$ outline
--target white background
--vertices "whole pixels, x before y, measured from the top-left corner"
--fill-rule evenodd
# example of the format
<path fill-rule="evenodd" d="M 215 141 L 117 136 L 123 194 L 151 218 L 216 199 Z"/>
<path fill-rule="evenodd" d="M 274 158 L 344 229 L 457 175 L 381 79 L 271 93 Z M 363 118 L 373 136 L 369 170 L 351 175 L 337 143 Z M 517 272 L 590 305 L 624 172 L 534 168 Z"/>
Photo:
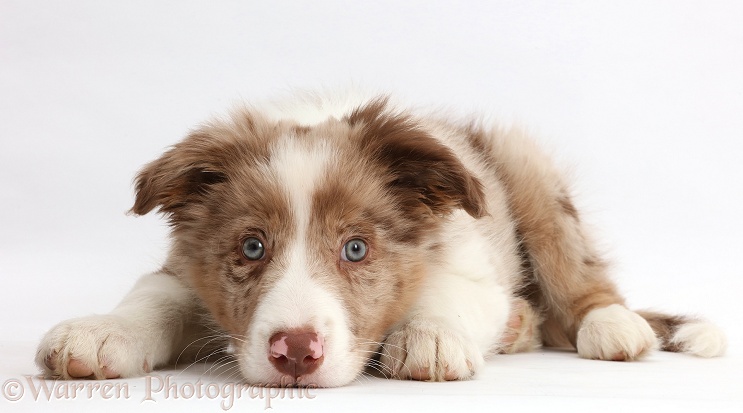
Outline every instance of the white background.
<path fill-rule="evenodd" d="M 743 406 L 741 309 L 743 236 L 743 165 L 743 3 L 736 1 L 588 1 L 232 2 L 200 1 L 53 2 L 0 0 L 0 353 L 0 380 L 36 373 L 31 360 L 41 334 L 61 319 L 109 311 L 140 274 L 156 269 L 166 253 L 167 227 L 157 216 L 137 218 L 125 214 L 133 200 L 131 181 L 137 170 L 183 136 L 189 128 L 241 100 L 259 100 L 297 88 L 359 84 L 396 93 L 412 103 L 448 107 L 459 113 L 479 112 L 489 119 L 528 126 L 574 177 L 577 200 L 614 265 L 614 275 L 632 306 L 705 315 L 725 329 L 730 339 L 729 356 L 715 361 L 662 353 L 632 364 L 587 362 L 570 353 L 541 352 L 493 360 L 475 382 L 442 384 L 391 382 L 363 379 L 349 387 L 321 392 L 315 400 L 295 401 L 276 408 L 326 411 L 335 406 L 374 411 L 380 406 L 446 407 L 450 410 L 495 406 L 526 410 L 546 407 L 735 409 Z M 131 409 L 125 400 L 95 405 L 85 400 L 34 402 L 26 397 L 14 406 L 30 409 Z M 192 404 L 144 403 L 142 407 L 205 405 L 220 410 L 213 400 L 190 400 Z M 246 401 L 240 411 L 263 409 L 259 401 Z M 12 404 L 0 395 L 0 410 Z"/>

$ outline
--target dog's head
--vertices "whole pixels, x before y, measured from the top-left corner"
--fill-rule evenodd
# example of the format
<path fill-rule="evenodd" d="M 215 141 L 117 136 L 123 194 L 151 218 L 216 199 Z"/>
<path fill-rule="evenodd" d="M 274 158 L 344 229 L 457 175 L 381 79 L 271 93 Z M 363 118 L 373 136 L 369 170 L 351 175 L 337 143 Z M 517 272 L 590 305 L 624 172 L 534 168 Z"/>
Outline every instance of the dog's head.
<path fill-rule="evenodd" d="M 484 214 L 484 195 L 480 184 L 448 149 L 417 125 L 410 117 L 388 111 L 382 98 L 350 111 L 341 119 L 332 118 L 311 127 L 284 120 L 270 120 L 254 109 L 234 112 L 229 121 L 214 122 L 198 129 L 142 170 L 135 181 L 137 194 L 133 212 L 143 215 L 156 208 L 169 217 L 174 241 L 173 254 L 185 281 L 191 285 L 217 322 L 232 337 L 242 373 L 249 382 L 268 384 L 289 381 L 320 386 L 340 386 L 354 379 L 377 350 L 387 331 L 402 319 L 416 297 L 429 266 L 436 265 L 437 249 L 446 240 L 437 236 L 441 223 L 452 210 L 461 208 L 477 218 Z"/>

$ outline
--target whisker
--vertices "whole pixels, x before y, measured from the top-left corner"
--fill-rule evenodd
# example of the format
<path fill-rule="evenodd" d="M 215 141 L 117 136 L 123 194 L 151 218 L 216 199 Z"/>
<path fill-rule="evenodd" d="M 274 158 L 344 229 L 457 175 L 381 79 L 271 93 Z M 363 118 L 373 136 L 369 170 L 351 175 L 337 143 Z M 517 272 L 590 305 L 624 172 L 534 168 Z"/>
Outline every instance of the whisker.
<path fill-rule="evenodd" d="M 223 368 L 228 365 L 239 362 L 230 355 L 224 355 L 215 361 L 203 374 L 211 374 L 213 369 L 219 369 Z"/>
<path fill-rule="evenodd" d="M 399 366 L 400 370 L 407 373 L 408 375 L 412 375 L 412 372 L 406 361 L 392 355 L 390 349 L 397 349 L 407 355 L 407 350 L 400 346 L 394 344 L 372 340 L 367 340 L 361 339 L 356 344 L 355 351 L 362 354 L 370 354 L 366 362 L 366 367 L 379 372 L 386 378 L 395 377 L 395 367 Z M 392 366 L 380 361 L 381 357 L 386 357 L 395 363 Z M 374 346 L 378 349 L 374 350 L 361 349 L 357 347 L 369 346 L 369 344 Z"/>
<path fill-rule="evenodd" d="M 392 373 L 392 369 L 382 363 L 376 362 L 378 363 L 371 363 L 366 366 L 381 374 L 385 379 L 389 379 L 391 377 Z M 389 371 L 390 376 L 387 375 L 386 370 L 390 370 Z"/>
<path fill-rule="evenodd" d="M 217 334 L 200 337 L 193 340 L 183 348 L 176 359 L 175 364 L 176 369 L 179 362 L 181 358 L 188 349 L 193 346 L 197 343 L 207 339 L 207 342 L 201 345 L 201 346 L 194 356 L 198 357 L 202 349 L 210 344 L 216 340 L 224 338 L 230 338 L 222 333 L 220 334 Z"/>

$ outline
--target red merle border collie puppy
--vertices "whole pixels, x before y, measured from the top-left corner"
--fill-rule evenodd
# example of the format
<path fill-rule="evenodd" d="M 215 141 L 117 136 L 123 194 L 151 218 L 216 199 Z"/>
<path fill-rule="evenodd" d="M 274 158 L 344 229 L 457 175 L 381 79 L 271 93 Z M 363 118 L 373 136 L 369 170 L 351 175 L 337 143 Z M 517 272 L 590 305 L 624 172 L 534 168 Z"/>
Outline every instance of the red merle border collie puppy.
<path fill-rule="evenodd" d="M 573 346 L 581 357 L 602 360 L 635 360 L 656 349 L 713 357 L 725 352 L 725 337 L 716 327 L 702 320 L 629 310 L 607 275 L 607 266 L 597 252 L 570 197 L 567 185 L 548 159 L 522 132 L 485 127 L 396 107 L 386 99 L 325 98 L 305 94 L 285 104 L 235 110 L 228 119 L 207 122 L 146 167 L 136 177 L 135 215 L 157 210 L 168 217 L 172 230 L 172 247 L 165 265 L 158 272 L 143 276 L 111 313 L 64 321 L 42 338 L 36 362 L 48 377 L 101 379 L 142 375 L 217 342 L 231 349 L 245 380 L 250 383 L 340 386 L 355 380 L 367 365 L 387 377 L 421 380 L 458 380 L 472 378 L 489 354 L 527 351 L 540 346 Z"/>

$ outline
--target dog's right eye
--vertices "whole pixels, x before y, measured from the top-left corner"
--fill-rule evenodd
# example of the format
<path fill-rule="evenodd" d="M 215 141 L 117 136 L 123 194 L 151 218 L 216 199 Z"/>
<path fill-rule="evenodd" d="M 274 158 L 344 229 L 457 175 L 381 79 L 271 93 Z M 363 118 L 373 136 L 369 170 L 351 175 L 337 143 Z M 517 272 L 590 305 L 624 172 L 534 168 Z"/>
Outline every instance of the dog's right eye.
<path fill-rule="evenodd" d="M 360 262 L 366 257 L 368 248 L 367 243 L 360 239 L 352 239 L 345 244 L 341 252 L 341 257 L 344 261 L 355 262 Z"/>
<path fill-rule="evenodd" d="M 245 239 L 242 243 L 242 255 L 247 259 L 253 261 L 259 260 L 263 258 L 265 254 L 265 248 L 263 242 L 259 239 L 254 237 L 250 237 Z"/>

